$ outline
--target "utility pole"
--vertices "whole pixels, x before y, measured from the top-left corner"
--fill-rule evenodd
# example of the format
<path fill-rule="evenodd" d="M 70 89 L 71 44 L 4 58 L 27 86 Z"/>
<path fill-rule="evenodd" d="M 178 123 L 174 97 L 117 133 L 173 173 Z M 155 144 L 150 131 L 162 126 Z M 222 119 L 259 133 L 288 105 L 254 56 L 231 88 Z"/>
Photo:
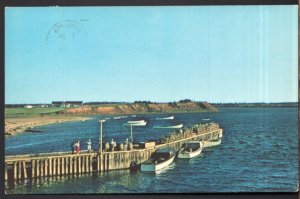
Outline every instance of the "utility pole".
<path fill-rule="evenodd" d="M 131 143 L 133 143 L 133 135 L 132 128 L 132 124 L 130 125 L 131 127 Z"/>
<path fill-rule="evenodd" d="M 99 120 L 100 124 L 100 130 L 99 145 L 99 153 L 103 154 L 102 153 L 102 142 L 103 144 L 102 137 L 102 123 L 106 121 L 104 120 Z"/>

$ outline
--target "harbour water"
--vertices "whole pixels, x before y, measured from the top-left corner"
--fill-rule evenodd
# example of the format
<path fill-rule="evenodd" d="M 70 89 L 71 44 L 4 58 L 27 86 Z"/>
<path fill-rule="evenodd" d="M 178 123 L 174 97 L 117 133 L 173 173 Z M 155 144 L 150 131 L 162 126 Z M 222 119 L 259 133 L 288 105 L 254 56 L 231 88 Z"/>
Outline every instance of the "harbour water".
<path fill-rule="evenodd" d="M 176 159 L 169 167 L 157 173 L 131 172 L 127 170 L 123 170 L 104 172 L 99 174 L 95 173 L 79 176 L 66 176 L 21 182 L 16 185 L 6 185 L 6 192 L 16 194 L 29 194 L 98 193 L 175 193 L 232 192 L 289 192 L 298 190 L 298 133 L 297 108 L 220 108 L 218 113 L 183 113 L 159 115 L 153 114 L 130 116 L 119 119 L 109 119 L 104 123 L 103 130 L 104 140 L 108 142 L 112 139 L 121 142 L 130 137 L 129 129 L 122 124 L 129 120 L 139 120 L 143 119 L 148 122 L 146 127 L 133 127 L 133 134 L 134 142 L 141 142 L 147 140 L 155 140 L 173 130 L 167 129 L 153 129 L 154 125 L 167 126 L 182 124 L 187 127 L 202 122 L 206 119 L 217 122 L 223 130 L 222 144 L 216 147 L 205 149 L 199 157 L 189 160 Z M 99 129 L 99 120 L 109 116 L 94 116 L 91 120 L 76 122 L 59 123 L 34 128 L 42 132 L 25 133 L 5 138 L 5 155 L 24 154 L 33 154 L 45 152 L 70 151 L 70 143 L 74 140 L 80 140 L 84 150 L 88 139 L 92 140 L 94 149 L 98 149 Z M 175 115 L 175 120 L 156 120 L 156 117 Z"/>

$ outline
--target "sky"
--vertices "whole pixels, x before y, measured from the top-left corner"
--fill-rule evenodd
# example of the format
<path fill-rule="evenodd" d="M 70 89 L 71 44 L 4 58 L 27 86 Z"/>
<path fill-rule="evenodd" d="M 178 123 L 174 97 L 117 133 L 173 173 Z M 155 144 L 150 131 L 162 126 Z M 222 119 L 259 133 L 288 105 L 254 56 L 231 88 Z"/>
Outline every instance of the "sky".
<path fill-rule="evenodd" d="M 9 7 L 5 9 L 5 104 L 38 103 L 50 103 L 54 101 L 79 100 L 84 102 L 105 101 L 131 102 L 142 100 L 157 102 L 172 102 L 187 98 L 195 101 L 222 102 L 296 102 L 298 94 L 298 63 L 297 6 L 189 6 L 123 7 Z"/>

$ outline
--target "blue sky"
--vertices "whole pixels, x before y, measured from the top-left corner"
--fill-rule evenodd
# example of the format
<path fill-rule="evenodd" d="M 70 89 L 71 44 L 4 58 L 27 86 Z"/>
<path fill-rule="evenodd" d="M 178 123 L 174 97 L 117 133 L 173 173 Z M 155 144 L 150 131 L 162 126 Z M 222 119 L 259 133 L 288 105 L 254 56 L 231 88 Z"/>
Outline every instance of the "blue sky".
<path fill-rule="evenodd" d="M 298 72 L 297 59 L 297 6 L 165 6 L 161 7 L 38 7 L 6 8 L 5 13 L 5 103 L 49 103 L 55 100 L 109 101 L 123 101 L 148 100 L 160 102 L 168 102 L 187 98 L 198 101 L 219 102 L 286 102 L 297 101 L 297 76 Z"/>

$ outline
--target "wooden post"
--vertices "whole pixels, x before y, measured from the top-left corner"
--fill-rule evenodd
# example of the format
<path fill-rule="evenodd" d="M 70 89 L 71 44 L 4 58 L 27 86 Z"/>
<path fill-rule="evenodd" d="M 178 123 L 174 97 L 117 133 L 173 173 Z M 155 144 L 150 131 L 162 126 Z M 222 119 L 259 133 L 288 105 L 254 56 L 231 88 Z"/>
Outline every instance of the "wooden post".
<path fill-rule="evenodd" d="M 82 173 L 88 172 L 87 171 L 86 162 L 87 164 L 86 157 L 88 156 L 83 156 L 82 163 L 83 167 L 82 165 Z"/>
<path fill-rule="evenodd" d="M 31 160 L 31 173 L 32 173 L 31 177 L 34 178 L 36 177 L 36 171 L 35 173 L 36 168 L 35 164 L 35 160 Z"/>
<path fill-rule="evenodd" d="M 77 157 L 74 157 L 74 173 L 77 174 Z"/>
<path fill-rule="evenodd" d="M 108 160 L 109 156 L 107 153 L 104 157 L 105 161 L 104 168 L 104 170 L 108 170 L 109 169 L 108 166 Z"/>
<path fill-rule="evenodd" d="M 40 165 L 41 169 L 41 177 L 45 176 L 44 175 L 44 160 L 43 159 L 39 160 L 41 161 Z"/>
<path fill-rule="evenodd" d="M 48 176 L 48 161 L 50 160 L 46 159 L 45 160 L 44 165 L 44 169 L 45 171 L 44 176 Z"/>
<path fill-rule="evenodd" d="M 68 155 L 65 159 L 65 174 L 70 174 L 69 169 L 69 157 Z"/>
<path fill-rule="evenodd" d="M 78 165 L 79 165 L 78 169 L 78 173 L 81 173 L 81 156 L 79 156 L 78 159 Z"/>
<path fill-rule="evenodd" d="M 92 164 L 93 157 L 90 155 L 89 158 L 89 172 L 92 172 L 93 171 Z"/>
<path fill-rule="evenodd" d="M 56 169 L 57 159 L 55 158 L 53 158 L 53 176 L 56 176 Z"/>
<path fill-rule="evenodd" d="M 17 178 L 17 164 L 18 163 L 14 162 L 14 180 L 18 179 Z"/>
<path fill-rule="evenodd" d="M 36 162 L 36 169 L 37 167 L 36 176 L 37 178 L 40 177 L 40 166 L 39 159 L 37 159 Z"/>
<path fill-rule="evenodd" d="M 97 156 L 97 171 L 100 171 L 100 158 L 98 153 Z"/>
<path fill-rule="evenodd" d="M 73 160 L 72 162 L 73 157 L 69 157 L 69 165 L 70 167 L 69 174 L 73 174 Z"/>
<path fill-rule="evenodd" d="M 22 166 L 21 161 L 18 161 L 18 179 L 21 179 L 21 174 L 22 168 L 21 170 Z"/>
<path fill-rule="evenodd" d="M 59 157 L 57 160 L 57 175 L 60 175 L 61 173 L 61 162 Z"/>
<path fill-rule="evenodd" d="M 49 158 L 49 176 L 52 176 L 53 172 L 52 174 L 52 158 Z"/>
<path fill-rule="evenodd" d="M 6 167 L 5 168 L 5 181 L 9 180 L 8 179 L 8 171 Z"/>
<path fill-rule="evenodd" d="M 100 163 L 99 161 L 100 167 L 100 171 L 103 171 L 104 169 L 104 165 L 103 167 L 104 163 L 104 159 L 103 161 L 104 157 L 101 153 L 100 158 Z"/>
<path fill-rule="evenodd" d="M 62 159 L 62 172 L 61 172 L 63 176 L 65 173 L 65 166 L 64 161 L 65 163 L 65 157 L 62 157 L 61 161 Z"/>
<path fill-rule="evenodd" d="M 25 161 L 22 162 L 23 166 L 24 179 L 27 179 L 27 173 Z"/>

